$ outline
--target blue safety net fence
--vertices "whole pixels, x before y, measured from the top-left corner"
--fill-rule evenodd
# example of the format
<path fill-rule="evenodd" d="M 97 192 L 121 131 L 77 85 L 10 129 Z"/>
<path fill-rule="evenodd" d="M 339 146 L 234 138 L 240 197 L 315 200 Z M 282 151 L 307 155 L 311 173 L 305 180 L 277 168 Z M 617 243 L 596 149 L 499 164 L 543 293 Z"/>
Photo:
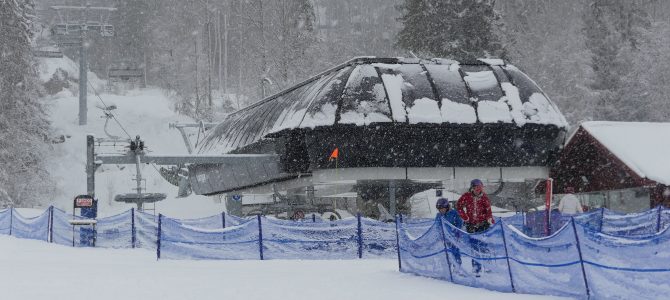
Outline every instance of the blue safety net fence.
<path fill-rule="evenodd" d="M 563 215 L 557 210 L 552 210 L 550 218 L 549 226 L 547 226 L 546 211 L 537 211 L 515 215 L 515 216 L 503 218 L 508 225 L 512 225 L 529 237 L 543 237 L 551 235 L 570 221 L 572 217 L 575 217 L 575 221 L 593 230 L 617 236 L 647 236 L 655 234 L 670 226 L 670 210 L 659 207 L 644 212 L 627 214 L 616 212 L 603 208 L 598 209 L 577 215 Z"/>
<path fill-rule="evenodd" d="M 668 227 L 669 211 L 658 208 L 644 213 L 624 215 L 601 210 L 570 218 L 550 236 L 537 238 L 530 237 L 524 232 L 518 216 L 503 219 L 483 233 L 469 234 L 437 218 L 426 232 L 418 235 L 407 224 L 399 223 L 400 271 L 450 281 L 455 283 L 507 292 L 512 292 L 600 299 L 661 299 L 670 293 L 670 233 Z"/>
<path fill-rule="evenodd" d="M 670 293 L 670 210 L 660 207 L 641 213 L 623 214 L 601 209 L 574 216 L 551 216 L 562 226 L 553 228 L 550 236 L 532 237 L 528 234 L 544 235 L 540 230 L 530 230 L 528 213 L 500 219 L 485 232 L 469 234 L 438 217 L 434 219 L 406 219 L 393 223 L 386 223 L 358 216 L 336 221 L 313 220 L 289 221 L 259 216 L 243 218 L 222 214 L 196 219 L 178 219 L 130 210 L 116 215 L 95 220 L 95 225 L 71 225 L 83 219 L 51 206 L 40 215 L 28 218 L 11 209 L 0 210 L 0 234 L 78 247 L 89 246 L 108 248 L 144 248 L 155 251 L 158 258 L 179 259 L 328 259 L 397 258 L 401 271 L 475 287 L 481 287 L 497 291 L 554 295 L 581 298 L 658 299 Z"/>

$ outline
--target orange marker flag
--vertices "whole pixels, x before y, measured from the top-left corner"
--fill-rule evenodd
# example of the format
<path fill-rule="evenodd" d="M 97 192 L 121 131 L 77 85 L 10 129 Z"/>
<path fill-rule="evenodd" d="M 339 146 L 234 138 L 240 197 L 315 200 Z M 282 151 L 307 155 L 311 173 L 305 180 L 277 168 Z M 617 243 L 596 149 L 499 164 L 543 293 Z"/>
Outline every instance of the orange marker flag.
<path fill-rule="evenodd" d="M 329 160 L 338 159 L 339 155 L 339 149 L 337 148 L 335 148 L 332 152 L 329 158 Z"/>

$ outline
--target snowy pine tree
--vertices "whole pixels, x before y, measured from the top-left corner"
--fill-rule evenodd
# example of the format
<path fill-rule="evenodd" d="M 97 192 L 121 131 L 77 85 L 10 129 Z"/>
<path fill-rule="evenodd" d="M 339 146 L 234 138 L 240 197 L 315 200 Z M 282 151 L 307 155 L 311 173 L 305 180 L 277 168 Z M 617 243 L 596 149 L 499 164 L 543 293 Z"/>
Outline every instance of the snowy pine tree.
<path fill-rule="evenodd" d="M 0 170 L 0 205 L 18 205 L 36 203 L 50 188 L 50 177 L 45 167 L 45 159 L 48 154 L 48 140 L 49 124 L 46 118 L 45 106 L 39 99 L 39 86 L 36 69 L 31 50 L 32 24 L 34 6 L 31 0 L 1 0 L 0 6 Z"/>
<path fill-rule="evenodd" d="M 592 81 L 589 86 L 596 94 L 597 99 L 593 105 L 593 115 L 596 120 L 607 120 L 612 121 L 625 120 L 630 117 L 630 105 L 637 106 L 636 100 L 624 98 L 626 90 L 637 85 L 636 80 L 630 77 L 630 69 L 632 61 L 632 54 L 639 50 L 641 34 L 647 31 L 650 26 L 650 22 L 648 14 L 638 6 L 626 0 L 594 0 L 590 5 L 584 16 L 584 22 L 587 48 L 591 51 L 591 60 L 590 64 L 593 71 Z"/>
<path fill-rule="evenodd" d="M 404 13 L 400 19 L 404 26 L 397 36 L 397 42 L 402 48 L 422 54 L 455 59 L 462 61 L 471 61 L 477 58 L 492 57 L 505 58 L 505 51 L 496 32 L 496 27 L 501 26 L 498 22 L 500 16 L 494 9 L 495 0 L 466 1 L 458 0 L 407 0 L 400 7 Z"/>

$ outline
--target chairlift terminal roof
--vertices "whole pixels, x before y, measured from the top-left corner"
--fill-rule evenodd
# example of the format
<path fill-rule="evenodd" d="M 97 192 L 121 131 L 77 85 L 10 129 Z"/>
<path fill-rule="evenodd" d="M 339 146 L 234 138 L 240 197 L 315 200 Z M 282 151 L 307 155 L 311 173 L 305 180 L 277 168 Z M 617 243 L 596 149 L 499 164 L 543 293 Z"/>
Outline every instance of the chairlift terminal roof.
<path fill-rule="evenodd" d="M 443 124 L 461 124 L 495 126 L 495 124 L 515 125 L 520 128 L 527 124 L 546 125 L 564 130 L 568 125 L 560 111 L 528 76 L 515 67 L 496 59 L 482 59 L 475 63 L 466 64 L 446 59 L 432 59 L 378 58 L 367 57 L 354 59 L 311 78 L 301 83 L 231 114 L 212 130 L 198 149 L 198 153 L 229 153 L 269 137 L 280 136 L 285 132 L 295 129 L 309 130 L 321 127 L 346 126 L 372 126 L 388 124 L 426 125 Z"/>

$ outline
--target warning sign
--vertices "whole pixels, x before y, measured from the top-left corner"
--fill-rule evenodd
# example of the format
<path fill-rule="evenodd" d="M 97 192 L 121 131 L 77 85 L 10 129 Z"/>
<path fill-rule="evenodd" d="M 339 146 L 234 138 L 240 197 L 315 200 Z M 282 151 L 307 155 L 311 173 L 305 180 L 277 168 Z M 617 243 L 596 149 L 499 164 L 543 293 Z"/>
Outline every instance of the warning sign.
<path fill-rule="evenodd" d="M 94 200 L 91 196 L 87 195 L 79 195 L 81 196 L 77 196 L 74 200 L 74 207 L 76 208 L 93 207 Z"/>

